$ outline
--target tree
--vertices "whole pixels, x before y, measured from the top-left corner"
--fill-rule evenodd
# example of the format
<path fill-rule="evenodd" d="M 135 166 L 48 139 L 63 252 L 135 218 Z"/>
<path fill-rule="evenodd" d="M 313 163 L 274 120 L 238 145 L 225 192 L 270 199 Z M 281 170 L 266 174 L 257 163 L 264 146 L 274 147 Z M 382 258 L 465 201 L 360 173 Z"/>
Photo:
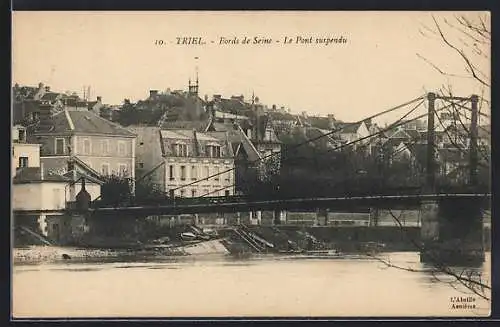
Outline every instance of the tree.
<path fill-rule="evenodd" d="M 139 113 L 135 105 L 131 103 L 129 99 L 124 99 L 121 109 L 119 114 L 118 121 L 121 125 L 126 126 L 130 125 L 135 124 L 139 121 Z"/>
<path fill-rule="evenodd" d="M 456 56 L 463 63 L 463 71 L 450 71 L 441 64 L 436 63 L 437 58 L 433 58 L 417 53 L 417 56 L 423 60 L 439 73 L 448 79 L 448 85 L 443 87 L 440 91 L 442 95 L 453 96 L 453 91 L 450 80 L 469 79 L 481 90 L 480 104 L 485 103 L 489 105 L 489 100 L 484 98 L 484 92 L 489 99 L 491 83 L 489 69 L 490 63 L 491 37 L 490 18 L 489 14 L 455 14 L 451 19 L 444 16 L 437 18 L 433 15 L 431 24 L 423 26 L 420 32 L 424 36 L 438 40 L 444 47 L 450 50 L 450 55 Z M 439 258 L 432 258 L 431 272 L 435 279 L 448 284 L 456 290 L 459 284 L 470 293 L 487 300 L 491 299 L 489 293 L 491 289 L 490 281 L 484 279 L 481 273 L 474 269 L 450 267 Z M 391 264 L 390 259 L 385 259 L 378 256 L 372 256 L 377 260 L 381 262 L 387 267 L 412 271 L 423 271 Z M 461 119 L 457 108 L 460 104 L 456 103 L 452 106 L 456 119 L 463 127 L 467 126 Z M 422 245 L 409 237 L 409 241 L 415 246 L 415 250 L 422 252 L 427 250 Z M 391 211 L 391 214 L 403 233 L 405 232 L 399 219 Z M 438 273 L 448 277 L 446 281 L 437 276 Z M 480 170 L 483 175 L 484 170 Z"/>
<path fill-rule="evenodd" d="M 131 199 L 132 190 L 132 186 L 131 179 L 115 175 L 107 176 L 106 175 L 104 184 L 101 187 L 101 200 L 103 204 L 119 205 L 125 203 L 129 203 Z"/>
<path fill-rule="evenodd" d="M 153 182 L 151 178 L 144 178 L 135 182 L 135 188 L 135 195 L 134 193 L 136 203 L 142 203 L 163 201 L 167 198 L 161 187 Z"/>
<path fill-rule="evenodd" d="M 491 84 L 491 79 L 489 71 L 491 44 L 491 26 L 490 17 L 488 13 L 482 14 L 480 13 L 475 15 L 461 14 L 455 14 L 453 19 L 432 17 L 433 23 L 431 26 L 424 25 L 420 32 L 425 36 L 437 39 L 463 62 L 464 72 L 449 72 L 438 65 L 434 63 L 433 59 L 429 59 L 424 55 L 416 54 L 444 76 L 456 78 L 469 78 L 474 80 L 481 85 L 489 89 Z"/>

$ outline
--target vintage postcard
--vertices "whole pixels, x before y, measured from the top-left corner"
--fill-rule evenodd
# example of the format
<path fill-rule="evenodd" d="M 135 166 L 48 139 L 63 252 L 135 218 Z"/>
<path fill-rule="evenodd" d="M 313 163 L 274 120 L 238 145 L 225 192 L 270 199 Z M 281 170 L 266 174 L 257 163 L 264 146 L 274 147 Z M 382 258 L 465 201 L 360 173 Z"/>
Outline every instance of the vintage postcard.
<path fill-rule="evenodd" d="M 489 12 L 233 11 L 43 12 L 13 11 L 12 18 L 12 319 L 235 317 L 489 317 L 491 307 L 491 137 L 490 104 L 491 25 Z"/>

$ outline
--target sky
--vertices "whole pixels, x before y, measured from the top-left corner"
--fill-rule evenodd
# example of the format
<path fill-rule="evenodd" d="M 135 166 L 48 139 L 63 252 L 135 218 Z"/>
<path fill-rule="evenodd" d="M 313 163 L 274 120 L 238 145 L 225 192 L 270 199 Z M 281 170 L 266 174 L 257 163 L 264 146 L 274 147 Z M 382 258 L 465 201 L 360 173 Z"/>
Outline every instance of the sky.
<path fill-rule="evenodd" d="M 448 72 L 458 75 L 466 75 L 463 59 L 435 36 L 427 32 L 426 27 L 433 27 L 432 14 L 440 21 L 447 34 L 458 42 L 462 39 L 459 31 L 446 25 L 444 19 L 452 22 L 456 13 L 436 12 L 202 12 L 13 12 L 12 56 L 13 60 L 12 82 L 22 85 L 37 85 L 42 82 L 57 91 L 75 91 L 82 96 L 84 86 L 91 86 L 91 99 L 101 95 L 105 104 L 121 104 L 125 98 L 135 101 L 146 98 L 150 89 L 187 89 L 189 77 L 194 79 L 198 69 L 201 96 L 219 94 L 225 97 L 242 94 L 249 100 L 253 94 L 259 97 L 261 103 L 286 107 L 297 113 L 304 111 L 311 115 L 334 114 L 339 120 L 354 121 L 405 102 L 446 85 L 452 85 L 455 95 L 466 96 L 483 93 L 479 84 L 470 78 L 443 76 L 429 62 Z M 337 44 L 296 44 L 297 38 L 342 38 L 348 42 Z M 201 37 L 205 45 L 177 45 L 176 37 Z M 485 58 L 476 63 L 485 74 L 490 75 L 489 47 L 485 48 Z M 243 37 L 273 39 L 271 44 L 242 44 Z M 219 44 L 221 37 L 239 40 L 239 44 Z M 284 37 L 292 40 L 291 44 L 284 44 Z M 479 13 L 464 13 L 471 18 Z"/>

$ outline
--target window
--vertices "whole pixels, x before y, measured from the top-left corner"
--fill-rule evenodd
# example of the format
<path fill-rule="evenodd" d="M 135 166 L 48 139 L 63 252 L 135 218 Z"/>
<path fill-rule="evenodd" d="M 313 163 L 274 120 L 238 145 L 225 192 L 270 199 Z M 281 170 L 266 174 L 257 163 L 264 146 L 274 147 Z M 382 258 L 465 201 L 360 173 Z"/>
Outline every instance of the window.
<path fill-rule="evenodd" d="M 126 147 L 124 142 L 123 141 L 119 141 L 118 144 L 118 152 L 120 156 L 125 156 L 126 154 Z"/>
<path fill-rule="evenodd" d="M 185 144 L 172 144 L 172 153 L 176 156 L 183 157 L 187 157 L 188 155 L 188 146 Z"/>
<path fill-rule="evenodd" d="M 205 153 L 207 157 L 214 157 L 216 158 L 221 157 L 221 147 L 218 145 L 207 145 L 205 149 Z"/>
<path fill-rule="evenodd" d="M 174 174 L 174 167 L 175 166 L 171 165 L 169 167 L 169 176 L 170 180 L 174 180 L 175 179 Z"/>
<path fill-rule="evenodd" d="M 101 143 L 101 151 L 103 155 L 109 154 L 108 153 L 108 147 L 109 149 L 108 142 L 109 144 L 108 140 L 102 140 Z"/>
<path fill-rule="evenodd" d="M 187 157 L 188 155 L 188 149 L 187 145 L 183 144 L 181 144 L 180 147 L 180 156 Z"/>
<path fill-rule="evenodd" d="M 31 114 L 31 118 L 34 122 L 35 121 L 39 120 L 39 112 L 32 112 Z"/>
<path fill-rule="evenodd" d="M 91 144 L 89 139 L 84 139 L 83 142 L 83 154 L 89 155 L 91 152 Z"/>
<path fill-rule="evenodd" d="M 129 176 L 128 175 L 128 169 L 126 164 L 119 164 L 119 175 L 125 177 Z"/>
<path fill-rule="evenodd" d="M 227 171 L 226 175 L 225 180 L 229 182 L 231 179 L 231 172 L 232 172 L 230 167 L 225 167 L 226 172 Z"/>
<path fill-rule="evenodd" d="M 218 181 L 220 180 L 220 174 L 219 176 L 220 171 L 219 167 L 216 167 L 215 170 L 215 175 L 214 173 L 215 177 L 215 180 Z"/>
<path fill-rule="evenodd" d="M 191 178 L 192 180 L 196 180 L 197 178 L 197 168 L 196 166 L 192 166 L 191 169 Z"/>
<path fill-rule="evenodd" d="M 174 190 L 172 189 L 170 190 L 169 191 L 169 196 L 170 198 L 174 198 L 175 197 L 174 192 Z"/>
<path fill-rule="evenodd" d="M 186 178 L 186 167 L 184 166 L 182 166 L 180 167 L 181 171 L 181 180 L 185 180 Z"/>
<path fill-rule="evenodd" d="M 28 157 L 19 157 L 19 163 L 18 167 L 21 168 L 28 167 Z"/>
<path fill-rule="evenodd" d="M 191 195 L 192 197 L 196 197 L 196 190 L 194 189 L 192 190 L 191 191 Z"/>
<path fill-rule="evenodd" d="M 26 141 L 26 135 L 25 130 L 21 129 L 19 129 L 18 132 L 18 137 L 19 141 Z"/>
<path fill-rule="evenodd" d="M 208 195 L 210 191 L 207 189 L 205 189 L 203 195 L 204 196 Z"/>
<path fill-rule="evenodd" d="M 181 197 L 185 197 L 185 190 L 183 189 L 180 190 L 180 195 Z"/>
<path fill-rule="evenodd" d="M 207 165 L 205 168 L 205 178 L 207 178 L 207 181 L 209 176 L 210 176 L 209 168 Z"/>
<path fill-rule="evenodd" d="M 56 138 L 55 141 L 55 153 L 56 155 L 65 154 L 65 139 L 63 138 Z"/>
<path fill-rule="evenodd" d="M 140 162 L 139 164 L 138 162 L 138 168 L 140 168 L 140 169 L 144 168 L 144 163 Z"/>
<path fill-rule="evenodd" d="M 105 176 L 109 175 L 109 164 L 105 163 L 101 165 L 101 171 L 102 175 L 106 175 Z"/>
<path fill-rule="evenodd" d="M 225 191 L 225 195 L 226 197 L 230 196 L 230 191 L 228 190 Z"/>

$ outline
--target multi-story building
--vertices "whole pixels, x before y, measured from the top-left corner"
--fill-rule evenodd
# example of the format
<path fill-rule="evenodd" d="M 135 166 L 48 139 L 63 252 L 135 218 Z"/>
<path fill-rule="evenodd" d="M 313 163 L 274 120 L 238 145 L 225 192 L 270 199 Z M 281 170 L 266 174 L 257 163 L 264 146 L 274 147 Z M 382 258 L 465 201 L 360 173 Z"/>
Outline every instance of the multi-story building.
<path fill-rule="evenodd" d="M 31 231 L 38 232 L 57 242 L 63 241 L 62 235 L 69 235 L 67 231 L 72 227 L 72 219 L 64 214 L 62 210 L 66 208 L 68 202 L 74 201 L 77 193 L 82 189 L 82 183 L 80 177 L 85 177 L 87 191 L 93 200 L 100 196 L 101 181 L 88 175 L 83 166 L 77 171 L 78 163 L 74 164 L 64 175 L 45 168 L 40 156 L 40 144 L 25 143 L 25 129 L 16 125 L 13 129 L 12 176 L 12 206 L 14 213 L 14 226 L 31 229 Z"/>
<path fill-rule="evenodd" d="M 85 107 L 85 109 L 66 109 L 52 116 L 49 112 L 42 112 L 39 125 L 32 137 L 35 142 L 41 144 L 41 159 L 48 171 L 65 174 L 68 170 L 68 160 L 73 159 L 77 161 L 96 177 L 104 175 L 119 175 L 135 179 L 135 135 L 126 129 L 99 116 Z"/>
<path fill-rule="evenodd" d="M 222 135 L 215 132 L 199 132 L 189 129 L 162 129 L 158 127 L 132 126 L 128 129 L 138 136 L 136 149 L 137 161 L 138 178 L 147 174 L 155 184 L 159 185 L 161 190 L 173 197 L 228 196 L 234 194 L 234 154 L 229 140 L 226 134 Z"/>
<path fill-rule="evenodd" d="M 26 130 L 24 127 L 17 125 L 12 130 L 13 137 L 12 140 L 12 149 L 11 170 L 11 174 L 13 178 L 15 176 L 18 169 L 28 167 L 40 167 L 40 144 L 35 144 L 27 143 L 26 136 Z"/>

